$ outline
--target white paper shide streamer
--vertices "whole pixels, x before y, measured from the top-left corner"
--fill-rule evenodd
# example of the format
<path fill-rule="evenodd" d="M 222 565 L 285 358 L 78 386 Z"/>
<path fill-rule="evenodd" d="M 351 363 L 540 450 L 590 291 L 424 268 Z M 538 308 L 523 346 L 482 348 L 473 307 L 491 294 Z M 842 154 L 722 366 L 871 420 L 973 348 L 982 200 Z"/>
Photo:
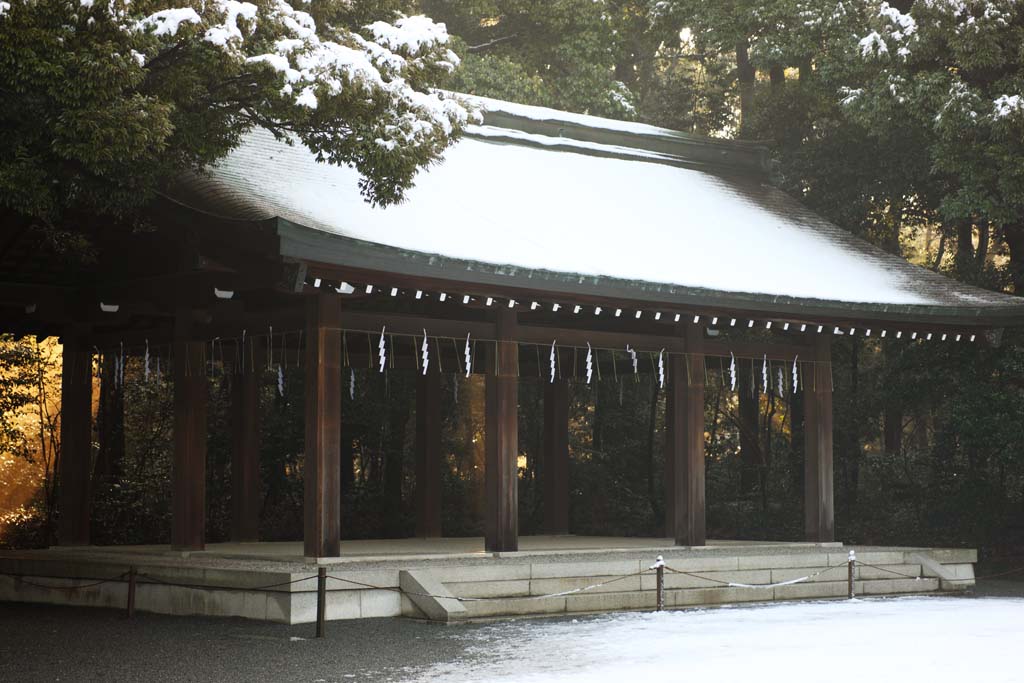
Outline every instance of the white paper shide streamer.
<path fill-rule="evenodd" d="M 354 368 L 350 368 L 350 385 L 349 389 L 350 399 L 354 401 L 355 395 L 355 390 L 356 380 L 354 370 Z"/>
<path fill-rule="evenodd" d="M 464 353 L 465 363 L 466 378 L 469 378 L 472 371 L 472 360 L 470 340 L 470 334 L 467 334 Z"/>
<path fill-rule="evenodd" d="M 636 350 L 627 344 L 626 347 L 626 351 L 630 354 L 635 376 L 638 374 L 638 356 Z"/>
<path fill-rule="evenodd" d="M 386 326 L 382 327 L 378 347 L 379 372 L 383 373 L 385 369 L 386 355 L 386 341 L 385 336 Z"/>
<path fill-rule="evenodd" d="M 550 383 L 554 383 L 556 375 L 556 363 L 557 359 L 556 352 L 556 340 L 553 340 L 551 346 L 549 359 L 550 363 Z"/>
<path fill-rule="evenodd" d="M 661 349 L 659 353 L 658 363 L 659 383 L 659 387 L 663 389 L 665 385 L 665 377 L 664 354 L 664 349 Z"/>
<path fill-rule="evenodd" d="M 277 369 L 277 379 L 278 389 L 280 396 L 284 397 L 284 377 L 283 370 L 281 364 L 278 364 Z"/>
<path fill-rule="evenodd" d="M 785 378 L 783 368 L 779 367 L 777 370 L 777 394 L 780 398 L 784 397 L 785 393 Z"/>
<path fill-rule="evenodd" d="M 424 337 L 421 350 L 422 364 L 422 374 L 426 376 L 429 364 L 429 353 L 428 338 L 425 328 L 424 331 Z"/>
<path fill-rule="evenodd" d="M 795 394 L 798 390 L 799 386 L 798 363 L 798 355 L 794 359 L 792 367 L 792 389 Z"/>
<path fill-rule="evenodd" d="M 591 345 L 588 341 L 587 348 L 588 348 L 586 360 L 586 382 L 588 385 L 591 383 L 593 368 L 593 355 Z"/>
<path fill-rule="evenodd" d="M 144 369 L 144 378 L 147 384 L 149 382 L 150 372 L 150 355 L 148 339 L 145 342 Z"/>
<path fill-rule="evenodd" d="M 731 391 L 736 391 L 737 379 L 736 360 L 734 354 L 730 351 L 730 377 Z"/>
<path fill-rule="evenodd" d="M 769 380 L 768 375 L 768 367 L 766 353 L 763 360 L 762 369 L 762 378 L 763 388 L 762 393 L 767 394 L 768 392 L 768 384 Z"/>

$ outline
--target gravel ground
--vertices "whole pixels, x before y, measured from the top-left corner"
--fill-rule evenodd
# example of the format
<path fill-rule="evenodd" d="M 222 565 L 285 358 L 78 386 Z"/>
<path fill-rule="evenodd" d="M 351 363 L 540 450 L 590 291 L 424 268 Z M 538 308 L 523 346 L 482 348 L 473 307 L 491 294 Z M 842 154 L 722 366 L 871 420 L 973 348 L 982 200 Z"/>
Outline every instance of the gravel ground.
<path fill-rule="evenodd" d="M 380 619 L 328 622 L 324 640 L 314 639 L 314 625 L 291 626 L 238 619 L 169 616 L 139 613 L 132 621 L 125 618 L 122 611 L 0 602 L 0 682 L 77 680 L 158 681 L 303 681 L 328 683 L 354 681 L 402 681 L 416 678 L 433 665 L 462 660 L 470 666 L 479 653 L 472 652 L 473 632 L 478 629 L 493 629 L 497 623 L 444 626 L 401 619 Z M 1024 597 L 1024 580 L 999 579 L 983 582 L 972 594 L 979 597 Z"/>

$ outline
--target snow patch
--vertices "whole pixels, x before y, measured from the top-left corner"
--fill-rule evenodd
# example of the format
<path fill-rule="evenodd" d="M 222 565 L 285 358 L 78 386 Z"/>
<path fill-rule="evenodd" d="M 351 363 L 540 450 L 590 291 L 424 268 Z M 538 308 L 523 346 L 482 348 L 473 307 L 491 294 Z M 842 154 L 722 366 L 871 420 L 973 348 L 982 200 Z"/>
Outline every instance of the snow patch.
<path fill-rule="evenodd" d="M 375 22 L 366 27 L 371 33 L 375 41 L 391 50 L 403 50 L 411 56 L 416 56 L 435 46 L 447 44 L 449 40 L 449 36 L 445 23 L 438 23 L 423 15 L 399 18 L 393 25 L 382 21 Z"/>
<path fill-rule="evenodd" d="M 477 627 L 458 637 L 466 643 L 465 652 L 455 661 L 438 664 L 421 671 L 414 680 L 435 683 L 488 681 L 492 683 L 595 683 L 703 681 L 755 681 L 759 683 L 806 683 L 817 681 L 860 683 L 873 678 L 886 681 L 909 680 L 948 683 L 971 681 L 1006 683 L 1020 680 L 1019 643 L 1024 641 L 1024 623 L 1020 618 L 1024 600 L 920 597 L 774 604 L 762 607 L 737 607 L 536 621 L 508 621 Z"/>
<path fill-rule="evenodd" d="M 994 115 L 997 118 L 1005 118 L 1020 112 L 1024 112 L 1024 99 L 1019 95 L 1002 95 L 994 101 L 994 106 L 995 110 Z"/>
<path fill-rule="evenodd" d="M 201 24 L 201 18 L 195 10 L 189 7 L 184 8 L 173 8 L 158 11 L 146 17 L 138 22 L 137 27 L 140 31 L 151 30 L 154 35 L 161 36 L 175 36 L 183 23 Z"/>
<path fill-rule="evenodd" d="M 886 42 L 878 32 L 873 31 L 859 41 L 859 45 L 862 57 L 880 56 L 888 53 L 888 47 Z"/>
<path fill-rule="evenodd" d="M 224 21 L 220 24 L 209 28 L 204 36 L 204 40 L 220 47 L 225 47 L 232 41 L 240 42 L 245 39 L 238 25 L 238 19 L 241 18 L 251 22 L 255 20 L 258 9 L 254 4 L 247 2 L 240 2 L 236 0 L 216 0 L 217 12 L 224 14 Z"/>

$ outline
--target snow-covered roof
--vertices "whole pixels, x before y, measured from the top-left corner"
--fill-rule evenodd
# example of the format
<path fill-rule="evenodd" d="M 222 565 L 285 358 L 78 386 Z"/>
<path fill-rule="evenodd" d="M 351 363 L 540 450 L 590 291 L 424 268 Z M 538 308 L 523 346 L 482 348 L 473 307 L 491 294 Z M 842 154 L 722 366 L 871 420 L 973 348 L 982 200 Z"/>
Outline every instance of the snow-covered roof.
<path fill-rule="evenodd" d="M 356 170 L 319 163 L 302 144 L 288 145 L 262 130 L 252 132 L 205 176 L 193 178 L 176 189 L 178 196 L 218 214 L 247 219 L 281 218 L 294 226 L 281 247 L 284 255 L 372 270 L 387 270 L 467 283 L 496 284 L 564 295 L 599 295 L 688 306 L 762 310 L 776 313 L 871 319 L 913 319 L 943 323 L 1011 323 L 1024 321 L 1024 300 L 963 285 L 876 248 L 819 217 L 770 183 L 764 150 L 754 145 L 714 141 L 643 125 L 481 100 L 487 111 L 483 125 L 471 127 L 465 138 L 447 151 L 443 162 L 421 172 L 403 204 L 374 209 L 360 197 Z"/>

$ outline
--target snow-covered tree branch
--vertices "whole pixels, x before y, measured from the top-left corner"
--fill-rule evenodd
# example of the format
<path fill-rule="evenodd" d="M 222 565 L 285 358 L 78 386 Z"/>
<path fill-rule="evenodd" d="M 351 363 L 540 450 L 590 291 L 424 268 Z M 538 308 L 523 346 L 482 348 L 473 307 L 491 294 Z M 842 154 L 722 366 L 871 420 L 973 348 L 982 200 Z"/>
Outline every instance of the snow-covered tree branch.
<path fill-rule="evenodd" d="M 184 170 L 200 170 L 230 150 L 248 129 L 261 125 L 284 137 L 307 144 L 327 163 L 354 165 L 362 174 L 362 192 L 369 202 L 386 205 L 400 200 L 419 169 L 437 160 L 473 115 L 453 97 L 433 90 L 433 85 L 458 65 L 445 26 L 425 17 L 387 14 L 357 26 L 344 23 L 351 2 L 336 0 L 303 4 L 274 0 L 133 0 L 14 0 L 0 3 L 0 120 L 7 135 L 0 145 L 0 208 L 34 222 L 58 226 L 70 216 L 109 215 L 128 217 L 163 184 Z"/>

